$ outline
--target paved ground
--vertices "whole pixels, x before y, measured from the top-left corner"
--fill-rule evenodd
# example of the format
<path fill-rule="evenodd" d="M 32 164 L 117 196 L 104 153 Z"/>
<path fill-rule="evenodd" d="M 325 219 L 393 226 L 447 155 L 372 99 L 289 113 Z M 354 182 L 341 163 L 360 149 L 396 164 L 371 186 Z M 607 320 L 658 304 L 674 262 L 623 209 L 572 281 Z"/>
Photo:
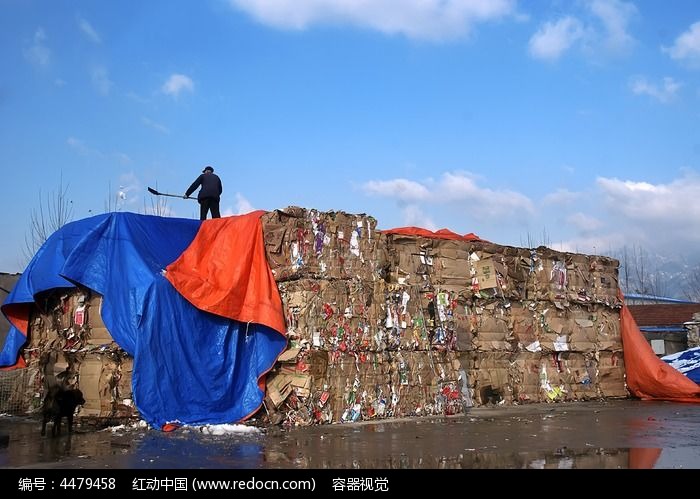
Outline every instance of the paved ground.
<path fill-rule="evenodd" d="M 445 418 L 428 418 L 300 428 L 284 431 L 274 428 L 264 432 L 218 436 L 206 435 L 196 430 L 183 430 L 167 433 L 141 428 L 95 431 L 80 425 L 72 435 L 41 437 L 39 420 L 0 416 L 0 435 L 10 437 L 0 445 L 0 468 L 52 468 L 61 469 L 94 468 L 149 469 L 159 468 L 198 469 L 240 468 L 251 469 L 279 468 L 344 469 L 537 468 L 592 468 L 597 469 L 643 467 L 668 468 L 700 468 L 700 405 L 622 400 L 603 402 L 537 404 L 513 407 L 474 408 L 465 416 Z"/>

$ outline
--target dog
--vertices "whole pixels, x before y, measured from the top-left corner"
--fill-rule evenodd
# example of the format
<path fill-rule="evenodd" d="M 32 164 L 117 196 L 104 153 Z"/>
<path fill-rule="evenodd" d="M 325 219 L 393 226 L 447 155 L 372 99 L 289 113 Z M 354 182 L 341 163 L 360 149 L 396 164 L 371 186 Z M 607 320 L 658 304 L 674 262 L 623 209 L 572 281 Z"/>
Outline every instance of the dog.
<path fill-rule="evenodd" d="M 73 426 L 73 418 L 77 406 L 85 404 L 85 400 L 82 392 L 78 389 L 64 389 L 57 386 L 50 388 L 44 399 L 42 409 L 43 418 L 41 434 L 42 436 L 46 434 L 46 426 L 49 421 L 53 421 L 52 432 L 52 437 L 60 433 L 61 418 L 66 417 L 68 428 L 68 432 L 72 434 Z"/>

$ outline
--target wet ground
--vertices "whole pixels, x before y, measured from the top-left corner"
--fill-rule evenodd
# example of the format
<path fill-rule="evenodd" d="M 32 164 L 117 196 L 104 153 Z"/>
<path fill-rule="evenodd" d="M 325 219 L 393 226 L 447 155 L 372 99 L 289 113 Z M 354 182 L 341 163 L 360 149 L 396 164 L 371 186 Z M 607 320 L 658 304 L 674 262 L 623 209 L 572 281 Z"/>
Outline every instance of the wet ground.
<path fill-rule="evenodd" d="M 7 416 L 0 416 L 0 468 L 218 469 L 223 468 L 263 469 L 268 468 L 348 469 L 537 468 L 700 468 L 700 405 L 620 400 L 605 401 L 474 408 L 460 417 L 428 418 L 295 428 L 287 431 L 277 428 L 251 433 L 236 433 L 219 436 L 207 435 L 196 429 L 182 429 L 167 433 L 136 426 L 97 431 L 84 425 L 77 426 L 73 435 L 40 436 L 40 420 Z"/>

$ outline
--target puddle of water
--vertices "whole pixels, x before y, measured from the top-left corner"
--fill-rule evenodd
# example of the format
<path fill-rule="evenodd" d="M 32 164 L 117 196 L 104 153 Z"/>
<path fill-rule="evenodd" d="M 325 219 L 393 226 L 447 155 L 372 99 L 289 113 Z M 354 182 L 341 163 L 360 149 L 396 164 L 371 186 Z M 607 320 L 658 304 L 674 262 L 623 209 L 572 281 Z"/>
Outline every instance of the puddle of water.
<path fill-rule="evenodd" d="M 134 428 L 116 431 L 91 431 L 79 426 L 73 435 L 40 437 L 40 422 L 31 419 L 0 417 L 0 436 L 7 435 L 7 442 L 0 438 L 0 467 L 171 469 L 280 469 L 538 469 L 697 468 L 700 464 L 700 436 L 694 430 L 700 422 L 700 407 L 685 405 L 624 405 L 619 406 L 559 407 L 513 409 L 503 414 L 486 411 L 461 418 L 398 422 L 381 422 L 363 425 L 329 425 L 283 431 L 272 429 L 265 433 L 213 436 L 183 429 L 170 433 Z"/>

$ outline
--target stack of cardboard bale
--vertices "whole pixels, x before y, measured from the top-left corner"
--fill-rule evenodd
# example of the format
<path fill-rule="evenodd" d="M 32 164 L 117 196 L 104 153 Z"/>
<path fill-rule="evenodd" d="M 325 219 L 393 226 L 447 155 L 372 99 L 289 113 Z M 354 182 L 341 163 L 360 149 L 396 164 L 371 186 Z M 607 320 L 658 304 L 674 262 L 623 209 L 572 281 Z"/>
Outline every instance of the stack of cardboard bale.
<path fill-rule="evenodd" d="M 36 374 L 27 395 L 33 399 L 29 407 L 39 409 L 45 388 L 57 385 L 67 388 L 80 387 L 86 401 L 79 413 L 80 417 L 111 418 L 125 418 L 137 415 L 132 399 L 131 379 L 133 360 L 116 344 L 102 321 L 100 312 L 102 296 L 87 289 L 70 288 L 50 290 L 36 299 L 29 325 L 29 343 L 23 353 L 28 369 Z"/>
<path fill-rule="evenodd" d="M 268 259 L 282 296 L 290 348 L 280 359 L 279 367 L 268 378 L 268 391 L 265 408 L 275 416 L 297 424 L 319 422 L 356 421 L 362 417 L 391 415 L 391 399 L 396 396 L 392 375 L 397 372 L 377 327 L 385 308 L 386 284 L 383 278 L 382 260 L 377 252 L 380 245 L 375 219 L 365 215 L 350 215 L 340 212 L 322 212 L 292 207 L 283 210 L 277 210 L 263 216 L 263 229 Z"/>
<path fill-rule="evenodd" d="M 460 413 L 472 404 L 537 402 L 627 396 L 619 324 L 619 301 L 617 293 L 617 261 L 608 258 L 556 252 L 543 247 L 533 250 L 496 245 L 478 240 L 455 240 L 407 235 L 378 233 L 372 217 L 291 207 L 264 215 L 263 224 L 268 258 L 281 292 L 291 345 L 269 377 L 265 407 L 273 419 L 292 424 L 354 421 L 381 417 Z"/>
<path fill-rule="evenodd" d="M 477 240 L 454 240 L 377 232 L 374 217 L 291 207 L 267 213 L 262 218 L 267 257 L 282 296 L 289 345 L 268 377 L 264 408 L 271 421 L 290 425 L 354 421 L 377 418 L 459 413 L 474 404 L 503 404 L 626 396 L 617 295 L 617 261 L 608 258 L 501 246 Z M 112 418 L 137 416 L 131 397 L 132 360 L 114 341 L 100 318 L 101 297 L 87 289 L 55 289 L 38 298 L 30 323 L 30 342 L 23 355 L 35 373 L 29 395 L 38 409 L 44 388 L 55 383 L 80 387 L 87 402 L 79 415 Z"/>

